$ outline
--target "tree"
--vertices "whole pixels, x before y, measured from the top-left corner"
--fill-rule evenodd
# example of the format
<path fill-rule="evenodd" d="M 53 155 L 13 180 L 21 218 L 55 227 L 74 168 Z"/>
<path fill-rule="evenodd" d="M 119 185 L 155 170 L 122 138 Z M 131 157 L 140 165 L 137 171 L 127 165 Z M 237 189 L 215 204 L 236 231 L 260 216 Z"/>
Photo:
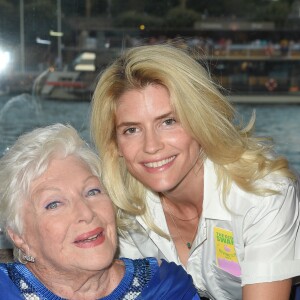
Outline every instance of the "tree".
<path fill-rule="evenodd" d="M 180 6 L 182 9 L 186 9 L 187 7 L 186 8 L 187 0 L 180 0 Z"/>

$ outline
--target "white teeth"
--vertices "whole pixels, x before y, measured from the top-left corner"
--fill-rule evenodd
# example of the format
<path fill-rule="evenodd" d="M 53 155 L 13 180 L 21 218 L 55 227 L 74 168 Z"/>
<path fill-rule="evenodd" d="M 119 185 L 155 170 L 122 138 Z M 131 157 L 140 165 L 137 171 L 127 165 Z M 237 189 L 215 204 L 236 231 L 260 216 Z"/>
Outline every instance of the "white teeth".
<path fill-rule="evenodd" d="M 99 234 L 92 236 L 86 239 L 86 240 L 91 241 L 96 239 L 99 235 Z"/>
<path fill-rule="evenodd" d="M 97 234 L 85 239 L 76 241 L 75 243 L 85 243 L 95 240 L 100 236 L 103 234 L 101 233 L 99 234 Z"/>
<path fill-rule="evenodd" d="M 152 168 L 155 168 L 160 167 L 170 162 L 175 159 L 175 156 L 173 156 L 167 159 L 162 160 L 157 162 L 151 162 L 144 164 L 146 167 Z"/>

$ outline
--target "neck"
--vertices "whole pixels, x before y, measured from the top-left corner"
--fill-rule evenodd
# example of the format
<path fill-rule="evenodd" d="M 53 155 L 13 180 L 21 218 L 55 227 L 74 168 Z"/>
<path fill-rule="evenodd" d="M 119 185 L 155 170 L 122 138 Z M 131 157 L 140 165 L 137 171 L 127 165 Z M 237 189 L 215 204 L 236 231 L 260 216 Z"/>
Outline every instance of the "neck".
<path fill-rule="evenodd" d="M 179 187 L 171 191 L 163 192 L 160 196 L 166 203 L 170 208 L 171 211 L 177 212 L 181 215 L 187 215 L 191 216 L 195 214 L 195 209 L 200 216 L 202 211 L 202 207 L 204 192 L 204 173 L 202 168 L 197 175 L 193 177 L 188 181 L 186 181 Z"/>
<path fill-rule="evenodd" d="M 74 273 L 69 270 L 65 272 L 52 270 L 44 266 L 31 264 L 27 266 L 31 271 L 40 281 L 43 284 L 52 292 L 56 295 L 63 298 L 77 300 L 81 299 L 92 300 L 104 297 L 110 294 L 115 289 L 122 279 L 124 275 L 124 265 L 117 261 L 108 268 L 104 270 L 95 272 L 74 270 Z"/>
<path fill-rule="evenodd" d="M 204 170 L 203 165 L 197 172 L 194 170 L 191 171 L 188 176 L 181 181 L 176 187 L 171 190 L 166 191 L 161 193 L 161 196 L 174 205 L 179 206 L 177 207 L 194 206 L 199 207 L 200 203 L 202 207 L 202 205 L 204 190 Z"/>
<path fill-rule="evenodd" d="M 164 211 L 164 212 L 170 215 L 174 218 L 179 221 L 189 221 L 198 220 L 201 215 L 202 211 L 202 201 L 200 198 L 197 203 L 192 202 L 188 202 L 184 203 L 183 202 L 175 203 L 164 197 L 161 200 Z"/>

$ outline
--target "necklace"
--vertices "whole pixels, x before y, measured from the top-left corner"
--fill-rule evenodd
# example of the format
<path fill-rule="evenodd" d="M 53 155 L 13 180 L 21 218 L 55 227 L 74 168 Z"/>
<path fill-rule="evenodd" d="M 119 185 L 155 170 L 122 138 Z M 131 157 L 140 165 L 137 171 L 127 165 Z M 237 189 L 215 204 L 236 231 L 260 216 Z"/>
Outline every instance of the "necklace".
<path fill-rule="evenodd" d="M 177 224 L 175 221 L 174 217 L 180 220 L 185 221 L 191 221 L 197 218 L 197 217 L 199 218 L 198 214 L 197 216 L 190 219 L 183 219 L 179 218 L 172 214 L 170 209 L 168 205 L 165 200 L 164 198 L 163 200 L 163 204 L 165 205 L 166 209 L 166 211 L 169 215 L 175 227 L 178 234 L 178 235 L 183 243 L 184 244 L 186 245 L 188 249 L 191 249 L 192 243 L 188 241 L 186 242 L 182 237 L 181 233 Z M 194 235 L 195 236 L 197 230 L 197 226 Z"/>
<path fill-rule="evenodd" d="M 189 219 L 184 219 L 177 216 L 172 213 L 168 205 L 167 204 L 166 202 L 167 209 L 169 214 L 170 215 L 175 218 L 179 220 L 184 221 L 186 222 L 191 221 L 197 218 L 199 218 L 199 215 L 198 214 L 195 216 Z"/>

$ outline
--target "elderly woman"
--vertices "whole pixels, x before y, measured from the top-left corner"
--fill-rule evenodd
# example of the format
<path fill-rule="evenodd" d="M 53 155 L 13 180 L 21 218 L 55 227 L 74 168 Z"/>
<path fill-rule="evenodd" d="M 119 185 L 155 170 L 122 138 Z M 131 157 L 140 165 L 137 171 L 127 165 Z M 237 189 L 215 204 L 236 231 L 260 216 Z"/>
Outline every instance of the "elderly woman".
<path fill-rule="evenodd" d="M 155 258 L 132 260 L 124 258 L 114 260 L 117 246 L 117 239 L 114 208 L 112 203 L 100 182 L 99 159 L 71 126 L 57 124 L 48 127 L 37 129 L 20 137 L 15 144 L 0 160 L 0 218 L 14 246 L 14 254 L 19 262 L 4 263 L 0 265 L 1 299 L 138 299 L 199 299 L 190 276 L 179 266 L 164 261 L 160 264 Z"/>

